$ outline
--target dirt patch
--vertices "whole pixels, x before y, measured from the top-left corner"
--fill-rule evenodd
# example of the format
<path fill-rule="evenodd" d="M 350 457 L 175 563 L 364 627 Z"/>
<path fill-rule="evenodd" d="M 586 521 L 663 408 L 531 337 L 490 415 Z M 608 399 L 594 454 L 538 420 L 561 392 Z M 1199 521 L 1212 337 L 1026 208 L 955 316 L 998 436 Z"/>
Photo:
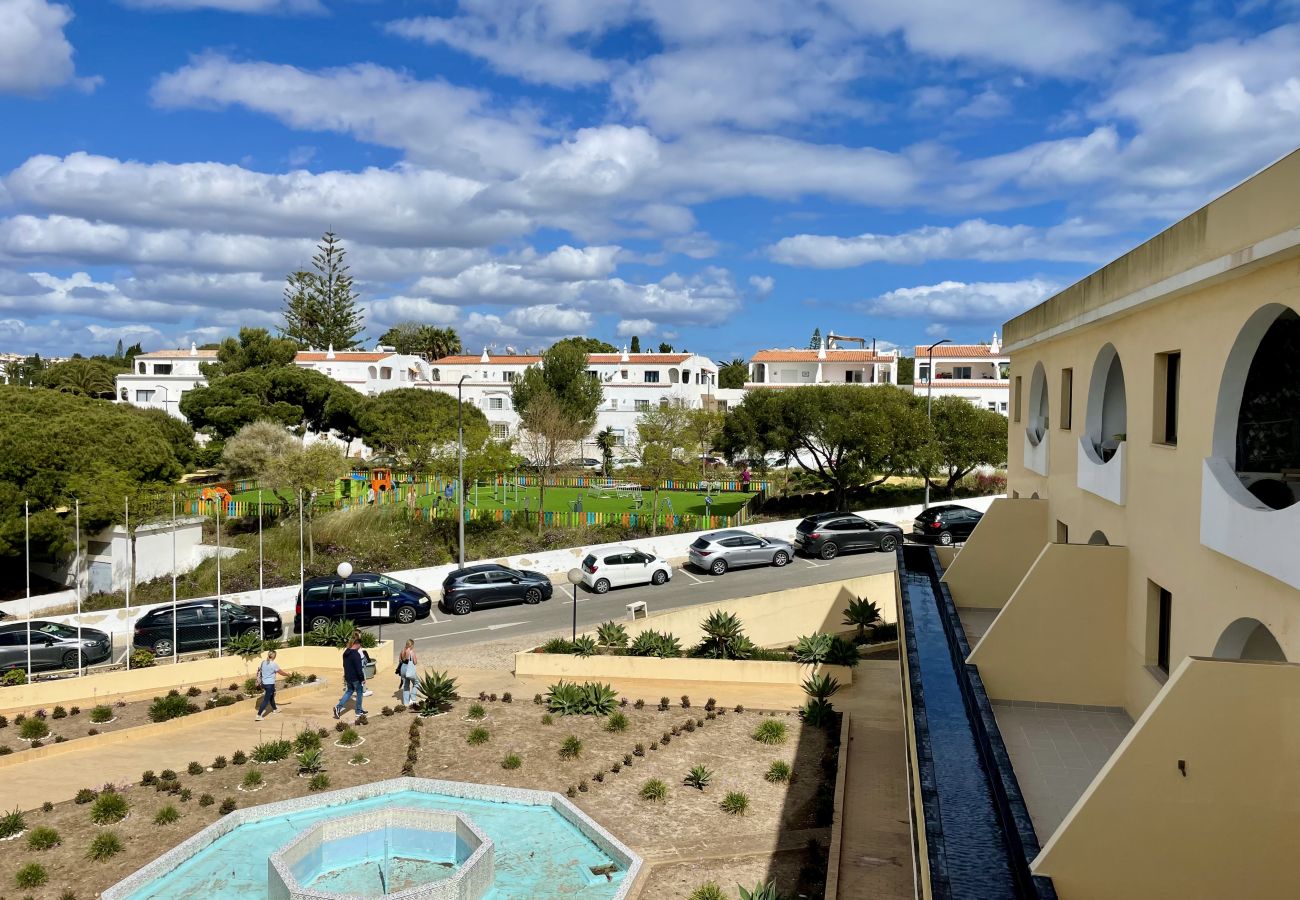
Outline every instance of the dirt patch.
<path fill-rule="evenodd" d="M 778 714 L 789 730 L 785 744 L 762 746 L 750 736 L 764 714 L 728 711 L 710 720 L 704 708 L 621 708 L 629 723 L 623 732 L 608 731 L 606 717 L 554 716 L 550 725 L 541 724 L 545 710 L 528 698 L 514 703 L 486 702 L 487 718 L 478 722 L 464 719 L 471 701 L 462 700 L 446 715 L 423 719 L 408 712 L 375 715 L 357 729 L 366 742 L 354 748 L 335 747 L 337 723 L 326 716 L 308 727 L 327 731 L 321 742 L 330 789 L 349 787 L 402 775 L 412 720 L 423 722 L 414 774 L 420 776 L 563 791 L 574 785 L 576 802 L 642 855 L 672 863 L 653 872 L 655 888 L 643 897 L 686 897 L 696 885 L 695 870 L 707 873 L 734 894 L 734 880 L 753 882 L 780 871 L 785 885 L 811 889 L 825 863 L 824 839 L 819 851 L 801 850 L 804 842 L 825 834 L 829 805 L 821 801 L 832 790 L 834 753 L 825 731 L 804 727 L 797 717 Z M 229 797 L 241 808 L 309 794 L 309 779 L 299 777 L 294 758 L 268 765 L 232 763 L 237 749 L 251 754 L 252 746 L 231 747 L 223 768 L 213 768 L 214 760 L 195 760 L 200 774 L 191 774 L 182 748 L 174 765 L 179 794 L 138 783 L 117 786 L 130 805 L 130 818 L 106 829 L 90 822 L 90 805 L 65 802 L 26 814 L 28 832 L 41 825 L 58 830 L 62 843 L 45 851 L 31 849 L 26 836 L 6 845 L 0 855 L 0 896 L 30 896 L 38 900 L 55 900 L 71 890 L 77 897 L 90 898 L 220 817 L 221 803 Z M 123 851 L 102 863 L 86 859 L 90 841 L 109 828 L 122 839 Z M 14 891 L 16 871 L 33 861 L 46 867 L 50 882 L 38 888 Z M 653 776 L 668 784 L 668 798 L 660 804 L 639 799 L 640 785 Z M 769 783 L 763 776 L 772 760 L 789 762 L 796 776 L 791 785 Z M 718 804 L 729 790 L 747 794 L 750 808 L 740 817 L 723 812 Z M 703 791 L 682 785 L 682 777 L 693 765 L 706 765 L 714 778 Z M 238 790 L 249 769 L 260 769 L 265 786 L 252 794 Z M 577 759 L 561 759 L 560 746 L 571 735 L 583 743 Z M 169 804 L 181 814 L 175 823 L 155 825 L 155 815 Z M 488 730 L 488 741 L 473 746 L 466 739 L 476 726 Z M 707 858 L 692 870 L 677 863 L 683 854 Z M 522 762 L 516 770 L 501 767 L 507 753 L 517 753 Z M 295 738 L 295 730 L 287 725 L 276 737 Z M 348 764 L 357 753 L 369 760 L 364 766 Z M 214 798 L 210 806 L 199 805 L 204 793 Z M 87 788 L 101 789 L 88 775 Z M 639 742 L 645 755 L 634 755 Z"/>

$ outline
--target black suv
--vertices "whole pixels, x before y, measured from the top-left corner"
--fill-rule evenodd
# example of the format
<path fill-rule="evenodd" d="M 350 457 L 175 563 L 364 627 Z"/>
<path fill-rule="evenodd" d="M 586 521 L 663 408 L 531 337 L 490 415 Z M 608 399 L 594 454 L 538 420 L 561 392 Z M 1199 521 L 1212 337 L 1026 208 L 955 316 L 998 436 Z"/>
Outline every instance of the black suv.
<path fill-rule="evenodd" d="M 443 582 L 440 609 L 459 615 L 466 614 L 483 606 L 523 602 L 535 604 L 552 597 L 553 587 L 548 577 L 537 571 L 517 570 L 496 564 L 480 564 L 451 572 Z"/>
<path fill-rule="evenodd" d="M 794 543 L 796 549 L 808 555 L 814 555 L 824 559 L 833 559 L 840 551 L 866 549 L 892 552 L 903 539 L 903 530 L 892 523 L 866 519 L 852 513 L 834 512 L 819 514 L 805 518 L 796 527 Z"/>
<path fill-rule="evenodd" d="M 158 607 L 142 615 L 134 624 L 133 648 L 149 650 L 159 657 L 170 656 L 175 653 L 214 648 L 225 642 L 246 633 L 260 634 L 266 639 L 280 639 L 284 634 L 279 614 L 269 607 L 238 605 L 225 600 L 205 599 Z"/>
<path fill-rule="evenodd" d="M 945 504 L 926 508 L 914 519 L 911 539 L 918 542 L 934 542 L 945 546 L 967 539 L 982 518 L 983 513 L 966 507 L 952 504 Z"/>
<path fill-rule="evenodd" d="M 300 633 L 304 620 L 312 631 L 322 631 L 335 621 L 350 620 L 359 625 L 395 621 L 406 625 L 429 616 L 432 610 L 432 599 L 427 592 L 417 586 L 377 573 L 353 573 L 347 580 L 336 576 L 325 576 L 308 579 L 305 583 L 306 601 L 305 610 L 302 597 L 298 597 L 295 604 L 294 631 Z"/>

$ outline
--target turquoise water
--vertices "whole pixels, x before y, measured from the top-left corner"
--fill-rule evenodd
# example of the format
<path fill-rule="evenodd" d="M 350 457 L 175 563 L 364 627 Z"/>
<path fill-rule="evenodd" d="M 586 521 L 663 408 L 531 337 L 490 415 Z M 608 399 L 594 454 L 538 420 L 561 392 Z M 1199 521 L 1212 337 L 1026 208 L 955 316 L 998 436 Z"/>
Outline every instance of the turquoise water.
<path fill-rule="evenodd" d="M 309 852 L 291 868 L 299 883 L 315 890 L 364 898 L 376 898 L 451 877 L 472 853 L 472 849 L 453 832 L 382 826 L 369 831 L 325 841 L 315 851 Z"/>
<path fill-rule="evenodd" d="M 325 806 L 241 825 L 203 849 L 169 873 L 129 895 L 132 900 L 266 900 L 269 856 L 287 844 L 305 829 L 325 819 L 393 806 L 453 810 L 464 813 L 495 843 L 495 883 L 488 900 L 543 897 L 611 898 L 618 888 L 624 870 L 620 867 L 612 881 L 591 875 L 590 868 L 613 864 L 613 860 L 549 806 L 527 806 L 408 791 L 332 806 Z"/>

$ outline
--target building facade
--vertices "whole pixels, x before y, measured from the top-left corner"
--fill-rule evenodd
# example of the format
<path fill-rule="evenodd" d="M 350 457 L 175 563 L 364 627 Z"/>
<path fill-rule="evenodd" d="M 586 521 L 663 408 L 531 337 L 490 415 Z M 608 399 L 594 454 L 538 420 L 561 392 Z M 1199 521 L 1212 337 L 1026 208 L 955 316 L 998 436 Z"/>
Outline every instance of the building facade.
<path fill-rule="evenodd" d="M 814 349 L 768 349 L 757 352 L 750 361 L 748 379 L 744 389 L 781 388 L 812 384 L 858 384 L 862 385 L 897 384 L 898 352 L 839 347 L 829 338 L 821 347 Z"/>
<path fill-rule="evenodd" d="M 216 361 L 216 350 L 200 350 L 192 343 L 189 349 L 164 350 L 138 354 L 134 359 L 132 371 L 115 376 L 117 401 L 144 408 L 162 409 L 172 416 L 183 419 L 179 404 L 182 395 L 195 387 L 205 385 L 206 380 L 200 368 L 203 363 Z"/>
<path fill-rule="evenodd" d="M 918 393 L 928 391 L 933 397 L 952 396 L 961 397 L 974 405 L 1009 415 L 1010 358 L 1003 350 L 998 336 L 995 332 L 990 343 L 969 345 L 945 344 L 936 346 L 918 345 L 914 348 L 914 390 Z M 934 371 L 930 372 L 931 363 Z"/>
<path fill-rule="evenodd" d="M 973 647 L 966 661 L 983 679 L 1041 843 L 1031 871 L 1050 878 L 1062 899 L 1300 896 L 1300 873 L 1290 861 L 1300 833 L 1300 493 L 1300 154 L 1295 152 L 1087 278 L 1007 323 L 1004 334 L 1012 371 L 1008 500 L 997 501 L 943 575 Z"/>

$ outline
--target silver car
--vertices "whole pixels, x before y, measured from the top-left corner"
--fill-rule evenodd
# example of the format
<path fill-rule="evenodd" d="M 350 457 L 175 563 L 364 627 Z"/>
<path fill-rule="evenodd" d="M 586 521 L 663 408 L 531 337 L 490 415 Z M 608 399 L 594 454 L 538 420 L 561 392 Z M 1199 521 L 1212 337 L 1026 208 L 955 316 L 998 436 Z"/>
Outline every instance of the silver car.
<path fill-rule="evenodd" d="M 82 664 L 91 666 L 111 656 L 112 646 L 109 635 L 96 629 L 82 628 L 79 639 L 77 629 L 60 623 L 35 620 L 30 622 L 30 648 L 32 669 L 78 669 L 78 645 L 80 641 Z M 28 656 L 28 622 L 23 621 L 0 624 L 0 671 L 16 668 L 26 669 Z"/>
<path fill-rule="evenodd" d="M 727 529 L 702 535 L 691 544 L 688 555 L 691 565 L 715 575 L 722 575 L 731 568 L 760 565 L 785 566 L 791 559 L 794 547 L 787 541 L 775 538 L 762 538 L 740 529 Z"/>

